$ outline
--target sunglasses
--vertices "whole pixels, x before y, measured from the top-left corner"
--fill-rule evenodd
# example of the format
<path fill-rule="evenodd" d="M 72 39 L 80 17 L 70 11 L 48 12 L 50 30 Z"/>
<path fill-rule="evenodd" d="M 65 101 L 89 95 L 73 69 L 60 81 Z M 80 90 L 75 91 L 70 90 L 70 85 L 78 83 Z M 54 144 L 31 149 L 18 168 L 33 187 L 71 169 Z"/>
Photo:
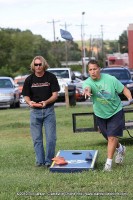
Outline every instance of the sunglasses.
<path fill-rule="evenodd" d="M 42 66 L 42 63 L 35 63 L 34 66 Z"/>

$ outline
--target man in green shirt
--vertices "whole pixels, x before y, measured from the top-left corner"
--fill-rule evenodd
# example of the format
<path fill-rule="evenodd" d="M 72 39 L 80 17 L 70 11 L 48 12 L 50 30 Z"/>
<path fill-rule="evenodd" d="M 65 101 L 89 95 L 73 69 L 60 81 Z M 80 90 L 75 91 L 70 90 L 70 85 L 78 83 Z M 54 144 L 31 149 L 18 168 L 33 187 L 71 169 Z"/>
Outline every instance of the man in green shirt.
<path fill-rule="evenodd" d="M 99 128 L 103 135 L 107 140 L 108 141 L 107 150 L 107 159 L 104 168 L 105 171 L 110 171 L 112 168 L 112 160 L 116 150 L 117 152 L 115 159 L 115 163 L 120 164 L 123 162 L 123 157 L 125 153 L 126 149 L 126 147 L 120 144 L 118 140 L 118 137 L 123 135 L 123 129 L 125 124 L 124 119 L 124 113 L 122 107 L 121 101 L 118 95 L 118 94 L 122 92 L 126 96 L 128 100 L 132 100 L 132 96 L 129 90 L 118 80 L 113 76 L 106 74 L 104 74 L 100 73 L 100 67 L 97 61 L 95 60 L 91 60 L 88 64 L 88 71 L 90 75 L 90 77 L 86 79 L 83 83 L 84 95 L 90 97 L 91 97 L 93 104 L 93 109 L 95 114 L 97 118 L 97 123 Z"/>

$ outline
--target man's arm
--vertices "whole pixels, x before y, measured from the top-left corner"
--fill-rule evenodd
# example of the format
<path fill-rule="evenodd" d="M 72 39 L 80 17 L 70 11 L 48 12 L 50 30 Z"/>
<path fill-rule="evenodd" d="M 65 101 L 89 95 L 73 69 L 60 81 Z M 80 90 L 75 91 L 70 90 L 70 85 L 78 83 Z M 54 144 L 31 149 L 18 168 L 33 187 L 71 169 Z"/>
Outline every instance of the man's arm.
<path fill-rule="evenodd" d="M 58 96 L 58 92 L 53 92 L 51 97 L 45 101 L 42 101 L 38 103 L 42 104 L 42 108 L 51 103 L 55 102 L 57 100 Z M 31 101 L 30 97 L 26 96 L 24 96 L 24 98 L 26 102 L 30 107 L 34 107 L 34 104 L 37 102 Z"/>
<path fill-rule="evenodd" d="M 132 96 L 130 90 L 124 86 L 123 93 L 127 98 L 128 100 L 132 100 Z"/>
<path fill-rule="evenodd" d="M 33 106 L 32 104 L 36 102 L 32 101 L 31 101 L 30 97 L 26 96 L 24 96 L 25 101 L 30 107 L 34 107 Z"/>
<path fill-rule="evenodd" d="M 38 103 L 42 103 L 43 106 L 41 107 L 45 107 L 47 105 L 56 101 L 58 97 L 58 92 L 53 92 L 51 97 L 45 101 L 42 101 Z"/>

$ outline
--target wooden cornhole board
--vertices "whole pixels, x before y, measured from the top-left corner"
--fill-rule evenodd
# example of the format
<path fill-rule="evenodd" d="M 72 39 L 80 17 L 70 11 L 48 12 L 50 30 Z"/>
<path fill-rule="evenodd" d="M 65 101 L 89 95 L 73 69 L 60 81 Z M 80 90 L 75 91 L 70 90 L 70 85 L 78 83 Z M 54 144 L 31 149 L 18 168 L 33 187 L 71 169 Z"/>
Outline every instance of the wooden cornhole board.
<path fill-rule="evenodd" d="M 57 165 L 54 160 L 52 163 L 52 164 L 49 169 L 52 172 L 62 172 L 66 173 L 67 172 L 80 172 L 84 171 L 93 170 L 95 166 L 98 154 L 98 150 L 59 150 L 56 156 L 64 157 L 64 158 L 67 162 L 67 164 L 65 165 Z"/>

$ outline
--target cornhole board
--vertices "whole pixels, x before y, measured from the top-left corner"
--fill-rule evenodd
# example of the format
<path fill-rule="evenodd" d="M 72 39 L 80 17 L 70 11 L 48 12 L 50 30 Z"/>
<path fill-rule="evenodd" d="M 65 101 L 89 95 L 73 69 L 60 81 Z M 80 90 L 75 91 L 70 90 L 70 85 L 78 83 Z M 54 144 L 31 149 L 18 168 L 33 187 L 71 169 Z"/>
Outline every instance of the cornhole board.
<path fill-rule="evenodd" d="M 98 150 L 59 150 L 56 156 L 64 157 L 64 159 L 69 163 L 65 165 L 58 165 L 53 161 L 49 169 L 52 172 L 65 172 L 63 173 L 70 172 L 80 172 L 89 170 L 93 170 L 95 166 L 98 154 Z"/>

